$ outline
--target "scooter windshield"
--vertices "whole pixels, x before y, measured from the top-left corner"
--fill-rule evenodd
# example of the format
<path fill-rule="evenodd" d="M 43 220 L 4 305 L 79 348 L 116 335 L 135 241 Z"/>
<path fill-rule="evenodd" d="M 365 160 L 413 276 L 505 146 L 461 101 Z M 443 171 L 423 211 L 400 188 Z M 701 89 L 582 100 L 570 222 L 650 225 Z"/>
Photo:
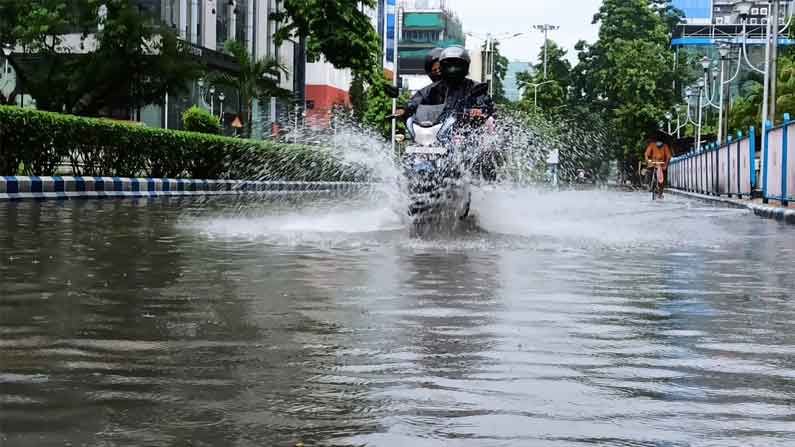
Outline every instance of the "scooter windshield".
<path fill-rule="evenodd" d="M 439 105 L 420 105 L 415 113 L 414 119 L 415 123 L 423 127 L 430 127 L 438 123 L 441 116 L 445 109 L 445 104 Z"/>

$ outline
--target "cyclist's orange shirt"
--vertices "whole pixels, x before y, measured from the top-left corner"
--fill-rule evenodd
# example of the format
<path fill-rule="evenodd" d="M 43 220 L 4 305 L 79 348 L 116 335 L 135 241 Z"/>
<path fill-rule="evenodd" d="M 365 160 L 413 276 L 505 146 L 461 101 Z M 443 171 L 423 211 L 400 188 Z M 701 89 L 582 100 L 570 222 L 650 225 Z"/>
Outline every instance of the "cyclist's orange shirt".
<path fill-rule="evenodd" d="M 672 153 L 670 148 L 666 143 L 660 148 L 657 147 L 655 143 L 650 143 L 647 147 L 645 154 L 645 159 L 648 160 L 664 162 L 663 168 L 667 168 L 670 161 L 672 157 Z"/>

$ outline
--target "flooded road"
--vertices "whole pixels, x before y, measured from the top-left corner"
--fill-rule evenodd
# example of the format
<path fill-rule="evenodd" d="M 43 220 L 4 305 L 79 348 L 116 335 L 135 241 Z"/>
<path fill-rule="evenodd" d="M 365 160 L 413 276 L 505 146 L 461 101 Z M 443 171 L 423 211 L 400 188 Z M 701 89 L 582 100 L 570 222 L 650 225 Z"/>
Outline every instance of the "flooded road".
<path fill-rule="evenodd" d="M 672 197 L 655 204 L 644 194 L 590 192 L 545 194 L 529 191 L 480 191 L 475 197 L 476 220 L 466 231 L 421 240 L 413 238 L 399 217 L 379 200 L 312 199 L 300 202 L 197 200 L 30 202 L 0 204 L 0 446 L 104 445 L 366 446 L 790 446 L 795 444 L 795 238 L 792 228 L 747 213 Z"/>

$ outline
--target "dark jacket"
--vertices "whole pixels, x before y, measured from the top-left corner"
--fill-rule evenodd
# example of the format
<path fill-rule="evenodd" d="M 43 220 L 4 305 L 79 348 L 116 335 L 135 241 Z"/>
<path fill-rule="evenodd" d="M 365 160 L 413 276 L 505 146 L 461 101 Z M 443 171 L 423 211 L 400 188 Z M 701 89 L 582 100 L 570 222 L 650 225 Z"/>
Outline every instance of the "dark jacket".
<path fill-rule="evenodd" d="M 459 85 L 452 85 L 443 80 L 432 84 L 416 92 L 409 102 L 406 108 L 409 115 L 413 115 L 416 111 L 419 105 L 435 105 L 446 104 L 445 110 L 448 111 L 464 108 L 480 108 L 487 116 L 493 116 L 496 110 L 493 100 L 489 95 L 482 95 L 476 98 L 468 98 L 470 92 L 478 83 L 470 79 L 467 79 Z M 467 103 L 462 102 L 468 99 Z"/>
<path fill-rule="evenodd" d="M 409 116 L 413 115 L 417 109 L 421 105 L 438 105 L 432 103 L 430 97 L 430 93 L 432 88 L 435 84 L 435 83 L 427 86 L 417 91 L 412 97 L 405 108 Z"/>

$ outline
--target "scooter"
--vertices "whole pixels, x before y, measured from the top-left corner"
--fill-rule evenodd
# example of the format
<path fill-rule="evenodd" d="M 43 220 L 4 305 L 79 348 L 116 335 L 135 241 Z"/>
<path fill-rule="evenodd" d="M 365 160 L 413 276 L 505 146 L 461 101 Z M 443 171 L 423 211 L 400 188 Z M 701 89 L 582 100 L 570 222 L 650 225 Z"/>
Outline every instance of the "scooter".
<path fill-rule="evenodd" d="M 422 222 L 438 217 L 452 217 L 462 220 L 470 214 L 471 200 L 470 181 L 462 141 L 455 133 L 455 128 L 459 118 L 456 113 L 444 113 L 445 105 L 428 106 L 421 104 L 413 116 L 408 119 L 406 124 L 411 143 L 406 147 L 401 161 L 403 166 L 410 201 L 408 213 L 417 221 Z"/>
<path fill-rule="evenodd" d="M 406 124 L 411 143 L 406 147 L 402 160 L 410 198 L 409 215 L 421 221 L 427 218 L 451 216 L 460 220 L 467 219 L 471 209 L 471 188 L 472 176 L 486 164 L 481 157 L 472 157 L 473 153 L 479 152 L 471 145 L 476 144 L 471 127 L 467 127 L 467 120 L 472 109 L 468 108 L 473 100 L 487 93 L 487 84 L 479 84 L 473 88 L 455 110 L 446 110 L 445 105 L 420 105 L 412 117 L 407 120 Z M 487 121 L 488 117 L 480 117 Z"/>

